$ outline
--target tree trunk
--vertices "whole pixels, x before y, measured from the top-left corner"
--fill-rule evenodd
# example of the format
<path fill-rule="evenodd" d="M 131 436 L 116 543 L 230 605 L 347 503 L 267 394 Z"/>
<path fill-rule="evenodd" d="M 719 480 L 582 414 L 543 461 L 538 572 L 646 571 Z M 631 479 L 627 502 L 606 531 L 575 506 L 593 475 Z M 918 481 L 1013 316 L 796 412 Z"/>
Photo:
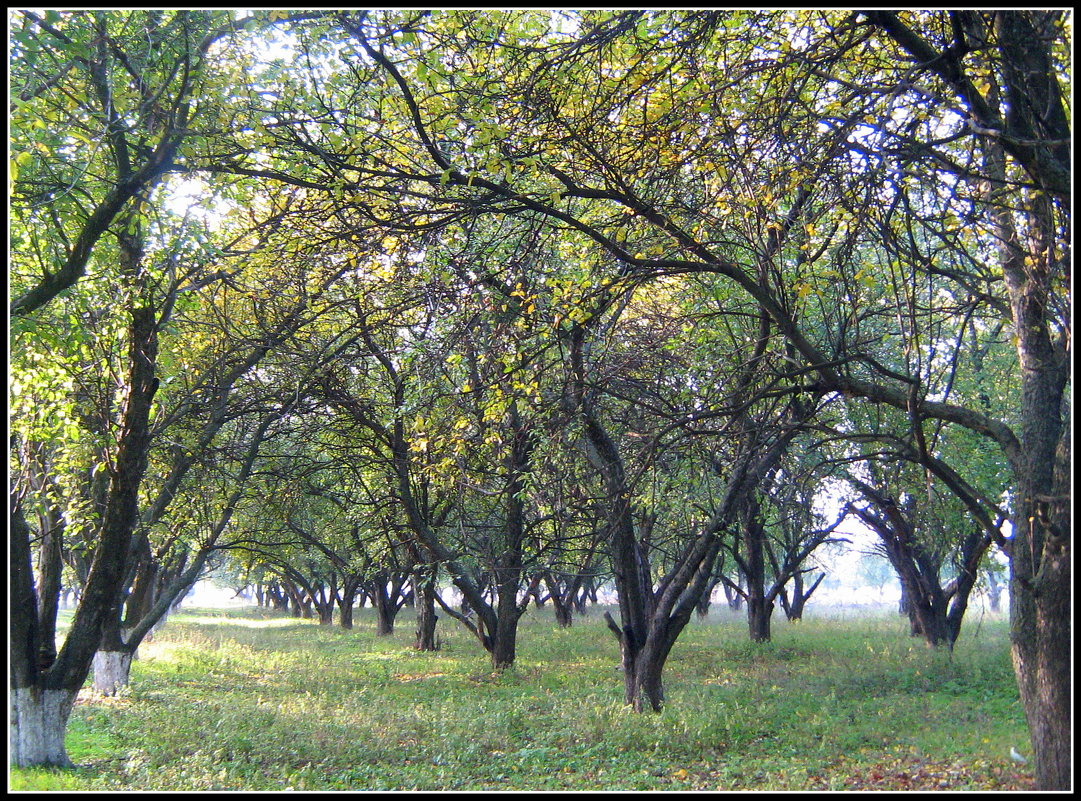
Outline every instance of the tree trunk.
<path fill-rule="evenodd" d="M 660 712 L 664 703 L 664 693 L 662 675 L 665 660 L 643 650 L 639 654 L 634 666 L 633 677 L 633 693 L 626 699 L 636 712 Z"/>
<path fill-rule="evenodd" d="M 771 640 L 771 618 L 774 606 L 772 602 L 767 601 L 764 597 L 753 595 L 747 600 L 747 611 L 749 634 L 751 640 L 755 642 L 765 642 Z"/>
<path fill-rule="evenodd" d="M 989 610 L 994 613 L 1001 612 L 1001 603 L 1002 585 L 998 580 L 994 573 L 990 571 L 986 573 L 987 583 L 987 595 Z"/>
<path fill-rule="evenodd" d="M 574 598 L 580 585 L 580 581 L 568 580 L 564 582 L 550 571 L 543 576 L 543 580 L 553 604 L 555 619 L 558 626 L 565 628 L 570 627 L 573 622 L 573 608 Z M 539 595 L 539 587 L 535 590 Z"/>
<path fill-rule="evenodd" d="M 377 636 L 389 636 L 393 634 L 395 618 L 397 610 L 395 602 L 388 593 L 385 576 L 379 576 L 373 581 L 371 593 L 376 613 L 376 623 L 375 632 Z"/>
<path fill-rule="evenodd" d="M 516 639 L 517 617 L 513 616 L 509 619 L 500 616 L 498 620 L 495 634 L 491 642 L 491 658 L 493 669 L 502 670 L 512 665 L 516 655 Z"/>
<path fill-rule="evenodd" d="M 353 629 L 353 608 L 355 603 L 358 587 L 358 582 L 355 576 L 345 581 L 343 586 L 341 596 L 338 600 L 339 610 L 339 624 L 341 628 L 348 630 Z"/>
<path fill-rule="evenodd" d="M 73 766 L 66 752 L 65 741 L 66 728 L 78 691 L 69 689 L 42 689 L 38 687 L 22 687 L 9 690 L 9 708 L 10 712 L 9 743 L 11 764 L 21 768 L 43 766 L 69 768 Z"/>
<path fill-rule="evenodd" d="M 130 680 L 130 669 L 134 656 L 134 649 L 125 648 L 118 650 L 98 650 L 95 654 L 93 662 L 93 679 L 95 691 L 106 696 L 115 696 L 122 689 L 128 685 Z"/>
<path fill-rule="evenodd" d="M 698 619 L 703 620 L 708 616 L 709 610 L 712 604 L 712 597 L 713 591 L 720 581 L 720 577 L 714 577 L 707 585 L 696 605 L 696 612 Z"/>
<path fill-rule="evenodd" d="M 320 603 L 317 605 L 317 609 L 319 620 L 319 625 L 324 626 L 329 626 L 333 625 L 333 615 L 335 604 L 331 601 L 324 603 Z"/>
<path fill-rule="evenodd" d="M 573 622 L 572 605 L 556 594 L 551 594 L 556 624 L 563 628 L 568 628 L 572 626 Z"/>
<path fill-rule="evenodd" d="M 743 530 L 743 543 L 745 555 L 744 568 L 744 576 L 747 586 L 746 590 L 747 614 L 750 639 L 755 642 L 770 641 L 770 621 L 773 609 L 773 600 L 766 598 L 765 581 L 765 530 L 760 517 L 760 506 L 753 492 L 747 495 L 740 511 L 741 526 Z"/>
<path fill-rule="evenodd" d="M 413 582 L 417 627 L 414 648 L 420 651 L 434 651 L 439 650 L 441 644 L 436 635 L 436 628 L 438 617 L 435 612 L 435 575 L 434 570 L 422 572 L 418 570 L 414 573 Z"/>
<path fill-rule="evenodd" d="M 1071 372 L 1072 342 L 1069 313 L 1056 314 L 1055 282 L 1069 283 L 1070 245 L 1068 235 L 1071 217 L 1068 198 L 1071 181 L 1071 128 L 1052 55 L 1051 15 L 1026 10 L 995 13 L 994 24 L 1001 65 L 1007 136 L 987 140 L 989 174 L 996 182 L 1007 175 L 1004 148 L 1023 163 L 1042 190 L 1022 199 L 1020 219 L 1015 207 L 992 196 L 1004 281 L 1009 296 L 1020 377 L 1020 447 L 1011 459 L 1016 487 L 1010 558 L 1010 624 L 1013 662 L 1031 738 L 1037 790 L 1069 790 L 1072 783 L 1072 619 L 1070 551 L 1071 517 L 1070 400 L 1066 392 Z M 1018 152 L 1015 140 L 1041 139 L 1034 148 Z"/>
<path fill-rule="evenodd" d="M 1026 557 L 1013 571 L 1011 586 L 1011 633 L 1013 662 L 1032 742 L 1038 787 L 1045 789 L 1069 789 L 1071 785 L 1072 759 L 1071 638 L 1070 564 L 1068 543 L 1064 540 L 1060 543 L 1044 545 L 1039 579 L 1031 581 Z M 1038 587 L 1038 594 L 1032 594 L 1031 586 Z M 1015 548 L 1024 541 L 1014 540 Z"/>
<path fill-rule="evenodd" d="M 726 602 L 730 609 L 737 612 L 741 610 L 743 606 L 744 598 L 742 594 L 737 590 L 731 587 L 726 583 L 722 583 L 723 588 L 726 598 Z"/>
<path fill-rule="evenodd" d="M 795 587 L 790 605 L 790 609 L 786 612 L 790 621 L 801 620 L 807 602 L 817 589 L 826 577 L 826 573 L 820 573 L 810 587 L 805 590 L 803 588 L 802 573 L 797 571 L 796 578 Z"/>

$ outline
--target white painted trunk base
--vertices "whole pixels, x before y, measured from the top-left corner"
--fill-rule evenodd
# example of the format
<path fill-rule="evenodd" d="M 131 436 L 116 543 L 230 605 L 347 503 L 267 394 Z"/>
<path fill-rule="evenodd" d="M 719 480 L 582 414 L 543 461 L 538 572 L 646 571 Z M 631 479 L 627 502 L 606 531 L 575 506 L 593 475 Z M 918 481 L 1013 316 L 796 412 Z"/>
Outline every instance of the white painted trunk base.
<path fill-rule="evenodd" d="M 67 690 L 40 690 L 36 688 L 22 688 L 9 691 L 10 718 L 9 739 L 12 764 L 19 767 L 40 766 L 54 766 L 69 767 L 71 763 L 67 755 L 64 743 L 67 723 L 78 692 Z"/>
<path fill-rule="evenodd" d="M 132 654 L 126 651 L 99 651 L 94 656 L 93 665 L 94 687 L 95 691 L 107 696 L 114 696 L 129 683 L 130 669 Z"/>

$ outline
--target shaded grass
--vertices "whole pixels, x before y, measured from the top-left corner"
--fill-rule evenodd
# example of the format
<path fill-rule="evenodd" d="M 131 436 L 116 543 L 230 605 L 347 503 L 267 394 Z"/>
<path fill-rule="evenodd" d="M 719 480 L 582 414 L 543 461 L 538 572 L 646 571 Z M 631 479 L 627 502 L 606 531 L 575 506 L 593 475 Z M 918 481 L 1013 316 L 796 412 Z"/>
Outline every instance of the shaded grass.
<path fill-rule="evenodd" d="M 996 619 L 964 632 L 953 655 L 932 651 L 907 635 L 905 621 L 894 615 L 863 619 L 809 619 L 797 624 L 776 621 L 772 643 L 750 643 L 742 617 L 723 613 L 690 625 L 674 648 L 665 671 L 666 707 L 661 714 L 636 715 L 623 706 L 617 646 L 596 612 L 567 629 L 558 629 L 547 610 L 531 610 L 522 621 L 517 664 L 502 673 L 492 673 L 487 657 L 469 634 L 441 623 L 444 648 L 433 655 L 412 651 L 412 618 L 404 611 L 392 637 L 375 637 L 369 610 L 361 611 L 351 632 L 253 610 L 193 610 L 175 615 L 133 664 L 131 689 L 119 699 L 80 698 L 68 734 L 69 754 L 81 767 L 64 773 L 13 770 L 11 789 L 101 790 L 374 789 L 1020 789 L 1031 781 L 1006 758 L 1011 745 L 1026 750 L 1027 737 L 1009 659 L 1006 623 Z"/>

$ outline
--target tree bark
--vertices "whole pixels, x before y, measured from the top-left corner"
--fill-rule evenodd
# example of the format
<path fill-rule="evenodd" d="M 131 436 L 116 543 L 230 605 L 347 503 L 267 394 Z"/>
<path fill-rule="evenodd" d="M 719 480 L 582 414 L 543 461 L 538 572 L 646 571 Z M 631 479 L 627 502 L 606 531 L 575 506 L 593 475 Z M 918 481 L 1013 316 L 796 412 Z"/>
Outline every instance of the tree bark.
<path fill-rule="evenodd" d="M 770 624 L 773 608 L 773 600 L 766 596 L 765 579 L 765 530 L 760 517 L 759 502 L 752 492 L 747 495 L 739 514 L 743 537 L 744 551 L 743 557 L 744 577 L 746 581 L 746 597 L 748 628 L 750 639 L 755 642 L 769 641 L 771 636 Z"/>
<path fill-rule="evenodd" d="M 68 689 L 44 689 L 32 686 L 16 688 L 10 691 L 9 702 L 10 718 L 9 739 L 10 757 L 13 765 L 22 768 L 39 766 L 72 767 L 65 745 L 66 727 L 79 690 Z"/>
<path fill-rule="evenodd" d="M 130 669 L 135 653 L 134 649 L 126 648 L 119 650 L 108 650 L 100 649 L 95 653 L 93 663 L 93 679 L 95 691 L 106 696 L 115 696 L 130 683 Z"/>
<path fill-rule="evenodd" d="M 436 626 L 438 618 L 435 612 L 435 568 L 426 566 L 415 569 L 413 575 L 413 587 L 416 615 L 416 636 L 414 648 L 420 651 L 435 651 L 440 649 L 441 644 L 436 634 Z"/>
<path fill-rule="evenodd" d="M 389 595 L 386 582 L 387 578 L 384 574 L 380 574 L 373 580 L 371 595 L 376 614 L 375 632 L 377 636 L 389 636 L 393 634 L 395 618 L 398 610 L 394 600 Z"/>

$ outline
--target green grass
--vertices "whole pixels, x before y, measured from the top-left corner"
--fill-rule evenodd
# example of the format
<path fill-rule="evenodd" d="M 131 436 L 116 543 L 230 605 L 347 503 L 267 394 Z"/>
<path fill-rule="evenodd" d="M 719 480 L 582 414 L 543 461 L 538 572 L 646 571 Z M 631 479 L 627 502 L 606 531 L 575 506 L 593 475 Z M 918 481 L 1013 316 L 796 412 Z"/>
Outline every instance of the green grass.
<path fill-rule="evenodd" d="M 691 624 L 675 646 L 665 671 L 666 706 L 662 714 L 635 714 L 623 705 L 617 646 L 597 612 L 559 630 L 547 610 L 531 610 L 522 621 L 516 665 L 497 675 L 472 637 L 440 620 L 443 651 L 426 655 L 411 650 L 412 618 L 403 611 L 393 637 L 375 637 L 369 609 L 361 612 L 351 633 L 258 611 L 194 610 L 175 614 L 133 665 L 131 690 L 117 699 L 81 697 L 72 715 L 66 745 L 78 768 L 69 771 L 11 770 L 11 789 L 59 790 L 500 789 L 1024 789 L 1032 778 L 1007 760 L 1011 745 L 1027 753 L 1027 735 L 1009 660 L 1006 622 L 992 619 L 966 626 L 952 658 L 908 637 L 906 622 L 895 614 L 866 619 L 812 618 L 797 624 L 775 621 L 772 643 L 750 643 L 742 617 L 727 612 Z"/>

